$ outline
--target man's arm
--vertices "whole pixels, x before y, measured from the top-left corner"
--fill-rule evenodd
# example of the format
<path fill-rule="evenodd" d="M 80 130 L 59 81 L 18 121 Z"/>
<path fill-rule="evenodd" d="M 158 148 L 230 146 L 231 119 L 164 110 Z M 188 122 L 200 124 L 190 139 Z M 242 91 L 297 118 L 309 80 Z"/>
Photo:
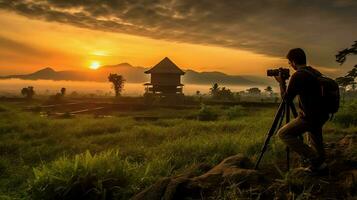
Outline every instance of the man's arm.
<path fill-rule="evenodd" d="M 300 88 L 301 80 L 298 79 L 300 79 L 300 75 L 299 72 L 296 72 L 292 75 L 286 90 L 284 94 L 285 98 L 286 98 L 287 102 L 292 102 L 295 97 L 297 96 L 299 88 Z"/>
<path fill-rule="evenodd" d="M 299 79 L 299 75 L 298 73 L 294 73 L 291 77 L 287 88 L 286 85 L 282 79 L 280 78 L 282 77 L 275 77 L 276 79 L 279 83 L 280 88 L 281 96 L 283 99 L 285 97 L 287 101 L 290 101 L 291 103 L 297 94 L 298 89 L 299 85 L 299 81 L 296 79 Z"/>
<path fill-rule="evenodd" d="M 279 83 L 280 90 L 281 98 L 285 98 L 284 97 L 286 93 L 286 89 L 287 91 L 286 85 Z"/>

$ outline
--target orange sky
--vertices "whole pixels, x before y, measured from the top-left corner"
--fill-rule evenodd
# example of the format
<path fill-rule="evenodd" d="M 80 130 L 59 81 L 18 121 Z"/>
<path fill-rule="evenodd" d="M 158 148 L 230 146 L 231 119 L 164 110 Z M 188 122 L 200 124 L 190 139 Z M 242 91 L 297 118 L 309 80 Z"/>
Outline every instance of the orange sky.
<path fill-rule="evenodd" d="M 282 58 L 268 56 L 247 51 L 214 46 L 208 46 L 153 39 L 144 37 L 118 33 L 97 31 L 88 29 L 80 28 L 55 22 L 48 22 L 32 19 L 5 11 L 0 11 L 0 41 L 2 40 L 4 44 L 0 49 L 0 75 L 28 73 L 46 67 L 52 67 L 56 70 L 62 70 L 83 69 L 88 68 L 93 61 L 99 62 L 103 65 L 127 62 L 135 66 L 152 66 L 159 62 L 163 57 L 168 56 L 179 66 L 184 69 L 192 69 L 198 71 L 219 71 L 231 74 L 246 74 L 265 75 L 267 69 L 276 66 L 287 66 L 286 60 Z M 337 70 L 329 69 L 328 71 L 334 72 Z"/>

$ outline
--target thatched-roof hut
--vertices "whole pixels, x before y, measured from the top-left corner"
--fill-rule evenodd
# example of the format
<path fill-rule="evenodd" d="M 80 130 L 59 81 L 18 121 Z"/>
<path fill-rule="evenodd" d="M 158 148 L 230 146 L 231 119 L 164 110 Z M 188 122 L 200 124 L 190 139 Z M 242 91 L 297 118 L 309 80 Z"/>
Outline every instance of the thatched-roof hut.
<path fill-rule="evenodd" d="M 172 62 L 169 58 L 166 57 L 156 65 L 150 69 L 144 72 L 147 74 L 151 74 L 151 82 L 149 83 L 145 83 L 146 88 L 146 92 L 155 94 L 159 94 L 163 95 L 168 94 L 182 94 L 182 90 L 183 84 L 181 84 L 181 75 L 185 75 L 185 72 L 180 69 L 177 65 Z"/>

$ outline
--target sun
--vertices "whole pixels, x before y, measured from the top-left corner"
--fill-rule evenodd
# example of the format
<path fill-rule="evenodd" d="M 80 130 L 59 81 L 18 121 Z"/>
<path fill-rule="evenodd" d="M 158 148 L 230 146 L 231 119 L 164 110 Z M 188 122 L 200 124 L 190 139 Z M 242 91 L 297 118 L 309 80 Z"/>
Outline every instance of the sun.
<path fill-rule="evenodd" d="M 89 67 L 91 69 L 95 70 L 101 67 L 100 62 L 96 61 L 95 61 L 91 62 L 91 63 Z"/>

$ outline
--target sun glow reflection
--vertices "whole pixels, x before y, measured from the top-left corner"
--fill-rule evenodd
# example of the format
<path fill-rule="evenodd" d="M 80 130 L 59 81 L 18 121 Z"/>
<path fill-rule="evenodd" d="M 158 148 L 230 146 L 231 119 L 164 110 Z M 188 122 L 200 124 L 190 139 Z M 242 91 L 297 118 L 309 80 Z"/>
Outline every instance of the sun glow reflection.
<path fill-rule="evenodd" d="M 100 66 L 100 62 L 96 61 L 95 61 L 91 62 L 91 63 L 89 67 L 91 69 L 95 70 L 99 68 L 100 68 L 101 64 Z"/>

